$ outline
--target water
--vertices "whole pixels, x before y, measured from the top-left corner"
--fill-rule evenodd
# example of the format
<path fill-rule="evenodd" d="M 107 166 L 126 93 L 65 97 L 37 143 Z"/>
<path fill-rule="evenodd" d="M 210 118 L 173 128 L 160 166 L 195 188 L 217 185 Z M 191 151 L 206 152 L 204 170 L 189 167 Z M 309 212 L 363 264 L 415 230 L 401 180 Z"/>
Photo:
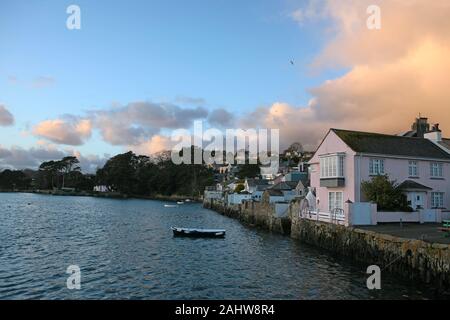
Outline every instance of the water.
<path fill-rule="evenodd" d="M 28 194 L 0 193 L 0 299 L 374 299 L 434 298 L 422 288 L 409 286 L 395 278 L 383 274 L 381 290 L 376 292 L 366 289 L 365 266 L 360 266 L 335 258 L 323 251 L 297 242 L 286 237 L 248 228 L 234 220 L 202 208 L 199 204 L 186 204 L 176 208 L 164 208 L 164 202 L 143 200 L 121 200 L 80 197 L 63 197 Z M 170 226 L 221 228 L 227 229 L 226 239 L 203 239 L 173 238 Z M 81 290 L 69 290 L 66 286 L 67 277 L 66 270 L 69 265 L 78 265 L 81 269 Z"/>

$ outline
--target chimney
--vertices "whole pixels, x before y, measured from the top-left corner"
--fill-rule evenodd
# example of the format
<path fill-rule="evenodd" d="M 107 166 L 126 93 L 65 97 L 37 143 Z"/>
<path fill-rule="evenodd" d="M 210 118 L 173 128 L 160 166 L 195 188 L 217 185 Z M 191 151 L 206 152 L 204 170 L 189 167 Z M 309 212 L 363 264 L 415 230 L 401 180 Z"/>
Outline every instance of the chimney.
<path fill-rule="evenodd" d="M 423 138 L 425 133 L 430 131 L 429 129 L 430 127 L 428 123 L 428 118 L 420 117 L 418 118 L 416 118 L 416 122 L 414 124 L 413 123 L 412 130 L 416 131 L 416 136 L 422 138 Z"/>
<path fill-rule="evenodd" d="M 435 142 L 441 142 L 442 140 L 442 133 L 439 127 L 439 124 L 434 124 L 432 127 L 431 131 L 426 132 L 424 136 L 425 138 Z"/>

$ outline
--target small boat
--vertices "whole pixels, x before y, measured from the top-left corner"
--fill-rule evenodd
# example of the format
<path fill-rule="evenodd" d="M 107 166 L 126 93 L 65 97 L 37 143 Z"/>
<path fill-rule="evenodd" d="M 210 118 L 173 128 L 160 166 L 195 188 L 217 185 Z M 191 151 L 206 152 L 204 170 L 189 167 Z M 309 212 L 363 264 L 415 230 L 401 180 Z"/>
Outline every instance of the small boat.
<path fill-rule="evenodd" d="M 207 229 L 187 228 L 183 228 L 174 227 L 170 228 L 172 229 L 174 236 L 181 237 L 193 237 L 214 238 L 223 238 L 225 237 L 225 233 L 226 231 L 222 229 Z"/>
<path fill-rule="evenodd" d="M 177 201 L 177 204 L 180 205 L 184 204 L 184 202 L 182 201 Z"/>
<path fill-rule="evenodd" d="M 185 202 L 191 202 L 191 200 L 190 199 L 186 199 Z"/>
<path fill-rule="evenodd" d="M 178 205 L 170 204 L 165 204 L 164 207 L 169 208 L 174 208 L 178 207 Z"/>

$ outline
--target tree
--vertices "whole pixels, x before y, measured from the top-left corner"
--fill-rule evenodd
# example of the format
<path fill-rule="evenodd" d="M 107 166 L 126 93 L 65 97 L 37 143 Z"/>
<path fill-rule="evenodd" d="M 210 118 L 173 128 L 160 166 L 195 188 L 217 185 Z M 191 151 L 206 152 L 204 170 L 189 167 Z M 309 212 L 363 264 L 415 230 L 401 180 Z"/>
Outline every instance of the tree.
<path fill-rule="evenodd" d="M 54 178 L 56 174 L 60 167 L 60 164 L 56 161 L 50 160 L 52 161 L 47 161 L 42 163 L 39 167 L 39 178 L 40 184 L 39 184 L 42 188 L 47 189 L 51 186 L 52 190 L 54 187 Z"/>
<path fill-rule="evenodd" d="M 237 175 L 240 179 L 250 178 L 254 178 L 260 175 L 260 166 L 257 164 L 251 164 L 247 163 L 239 166 L 239 171 Z"/>
<path fill-rule="evenodd" d="M 236 186 L 234 191 L 235 193 L 239 193 L 243 191 L 245 188 L 244 184 L 240 183 L 241 184 L 237 184 L 237 186 Z"/>
<path fill-rule="evenodd" d="M 376 203 L 379 210 L 386 211 L 412 211 L 412 208 L 408 206 L 407 199 L 406 197 L 399 188 L 395 181 L 390 181 L 387 175 L 379 175 L 372 178 L 371 181 L 364 181 L 361 186 L 364 194 L 368 200 Z"/>
<path fill-rule="evenodd" d="M 286 161 L 287 161 L 288 165 L 297 164 L 298 164 L 301 158 L 303 158 L 304 149 L 301 143 L 299 142 L 294 142 L 284 151 L 281 160 Z"/>
<path fill-rule="evenodd" d="M 15 170 L 11 170 L 7 169 L 0 173 L 0 189 L 7 190 L 26 190 L 30 188 L 31 183 L 31 179 L 22 171 Z"/>
<path fill-rule="evenodd" d="M 77 171 L 78 172 L 82 170 L 79 166 L 75 167 L 74 166 L 78 164 L 79 164 L 79 160 L 74 156 L 67 156 L 62 159 L 62 160 L 58 162 L 57 168 L 62 172 L 62 177 L 63 179 L 62 184 L 62 188 L 64 188 L 65 184 L 65 176 L 71 172 L 73 171 Z"/>
<path fill-rule="evenodd" d="M 299 142 L 295 142 L 291 144 L 286 151 L 292 153 L 294 153 L 298 155 L 301 155 L 304 151 L 302 144 Z"/>
<path fill-rule="evenodd" d="M 102 169 L 97 170 L 98 179 L 100 183 L 108 186 L 114 191 L 118 191 L 127 194 L 131 194 L 133 190 L 133 186 L 136 181 L 135 175 L 139 159 L 132 151 L 126 153 L 117 155 L 108 160 Z"/>

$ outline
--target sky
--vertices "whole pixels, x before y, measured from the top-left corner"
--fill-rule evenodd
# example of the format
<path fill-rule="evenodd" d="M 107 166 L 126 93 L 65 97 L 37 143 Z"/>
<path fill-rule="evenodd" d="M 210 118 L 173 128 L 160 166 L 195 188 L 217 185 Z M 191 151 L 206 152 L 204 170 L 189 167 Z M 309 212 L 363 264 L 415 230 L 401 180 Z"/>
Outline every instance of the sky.
<path fill-rule="evenodd" d="M 280 128 L 282 147 L 298 140 L 312 150 L 330 127 L 390 133 L 406 131 L 419 113 L 438 123 L 450 135 L 450 18 L 450 3 L 446 0 L 425 1 L 421 0 L 293 0 L 123 1 L 1 0 L 0 5 L 0 168 L 36 167 L 40 162 L 69 154 L 79 156 L 85 171 L 94 170 L 110 156 L 130 150 L 143 154 L 150 154 L 169 148 L 171 131 L 181 128 L 191 129 L 193 121 L 202 120 L 207 127 L 230 128 Z M 81 30 L 71 30 L 66 27 L 67 6 L 77 4 L 81 11 Z M 381 30 L 367 29 L 367 6 L 377 4 L 381 10 Z"/>

